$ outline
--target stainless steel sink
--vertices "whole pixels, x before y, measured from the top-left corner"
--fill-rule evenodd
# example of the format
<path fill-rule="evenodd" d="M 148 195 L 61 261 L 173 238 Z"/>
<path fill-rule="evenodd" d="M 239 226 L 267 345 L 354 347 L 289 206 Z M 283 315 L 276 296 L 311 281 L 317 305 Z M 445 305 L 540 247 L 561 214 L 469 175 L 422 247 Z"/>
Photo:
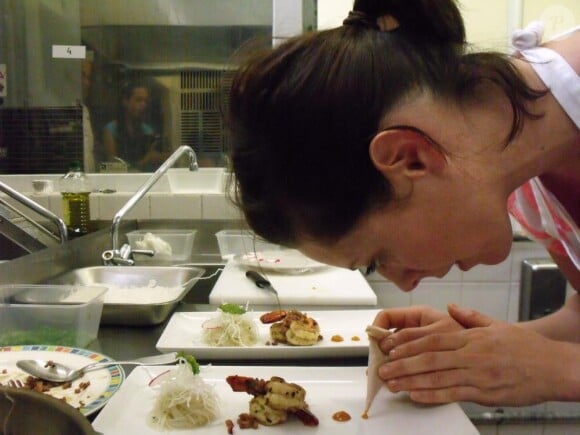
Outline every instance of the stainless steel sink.
<path fill-rule="evenodd" d="M 110 325 L 155 325 L 163 322 L 204 273 L 204 269 L 198 267 L 130 266 L 97 266 L 74 269 L 45 282 L 49 284 L 114 286 L 134 290 L 137 300 L 139 289 L 150 287 L 153 282 L 155 286 L 164 287 L 180 287 L 181 291 L 176 298 L 158 303 L 133 303 L 129 300 L 125 303 L 105 303 L 103 309 L 101 320 L 101 324 Z"/>

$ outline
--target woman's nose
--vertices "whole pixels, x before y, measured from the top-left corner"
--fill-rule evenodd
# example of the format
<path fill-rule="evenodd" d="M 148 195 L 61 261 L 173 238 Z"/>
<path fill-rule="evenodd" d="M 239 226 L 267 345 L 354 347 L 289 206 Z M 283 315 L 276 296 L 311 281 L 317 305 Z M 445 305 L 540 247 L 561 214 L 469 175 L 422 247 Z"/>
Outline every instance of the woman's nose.
<path fill-rule="evenodd" d="M 397 267 L 386 265 L 387 266 L 380 265 L 377 270 L 377 272 L 394 283 L 397 287 L 406 292 L 410 291 L 417 287 L 422 277 L 419 271 L 402 267 Z"/>

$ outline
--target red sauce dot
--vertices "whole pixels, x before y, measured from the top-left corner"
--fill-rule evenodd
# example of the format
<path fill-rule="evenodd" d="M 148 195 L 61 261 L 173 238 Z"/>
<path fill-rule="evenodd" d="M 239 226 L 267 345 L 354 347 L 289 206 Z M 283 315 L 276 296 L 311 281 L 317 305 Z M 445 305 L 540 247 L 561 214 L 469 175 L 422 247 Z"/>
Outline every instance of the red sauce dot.
<path fill-rule="evenodd" d="M 343 411 L 336 411 L 332 416 L 333 420 L 341 422 L 345 422 L 350 420 L 352 418 L 351 417 L 347 412 Z"/>

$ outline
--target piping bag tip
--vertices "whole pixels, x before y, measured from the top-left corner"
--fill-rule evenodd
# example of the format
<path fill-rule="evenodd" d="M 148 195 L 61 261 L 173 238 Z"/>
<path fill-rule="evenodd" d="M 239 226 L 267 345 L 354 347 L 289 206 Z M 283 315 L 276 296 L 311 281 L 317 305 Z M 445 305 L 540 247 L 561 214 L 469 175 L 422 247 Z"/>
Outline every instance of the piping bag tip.
<path fill-rule="evenodd" d="M 365 406 L 364 410 L 361 416 L 364 420 L 369 418 L 368 413 L 375 398 L 378 393 L 383 386 L 383 382 L 378 375 L 378 367 L 388 360 L 388 357 L 379 349 L 378 341 L 393 333 L 392 331 L 372 325 L 366 327 L 366 332 L 369 337 L 369 351 L 367 377 L 367 392 Z"/>

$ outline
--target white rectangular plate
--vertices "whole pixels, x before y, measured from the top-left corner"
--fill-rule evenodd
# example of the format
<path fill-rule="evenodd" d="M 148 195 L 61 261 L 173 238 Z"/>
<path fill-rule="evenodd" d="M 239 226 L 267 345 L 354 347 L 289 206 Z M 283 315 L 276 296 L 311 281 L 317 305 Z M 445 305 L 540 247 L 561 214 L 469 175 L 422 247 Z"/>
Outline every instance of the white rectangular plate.
<path fill-rule="evenodd" d="M 284 359 L 364 356 L 368 355 L 368 338 L 365 332 L 367 325 L 371 324 L 379 310 L 343 310 L 339 311 L 304 311 L 318 322 L 323 339 L 313 346 L 293 346 L 284 344 L 270 345 L 269 324 L 262 324 L 259 319 L 263 312 L 251 312 L 258 327 L 259 333 L 258 343 L 250 347 L 216 347 L 205 344 L 202 339 L 202 323 L 208 319 L 218 316 L 218 312 L 175 312 L 167 325 L 156 345 L 157 349 L 162 352 L 184 351 L 193 355 L 199 359 L 221 360 L 228 359 Z M 331 337 L 339 335 L 343 338 L 342 342 L 331 341 Z"/>
<path fill-rule="evenodd" d="M 201 376 L 209 383 L 215 386 L 221 405 L 221 416 L 210 425 L 185 432 L 207 435 L 226 435 L 225 419 L 230 419 L 235 423 L 239 414 L 248 411 L 249 395 L 232 391 L 225 381 L 226 377 L 234 374 L 268 379 L 272 376 L 282 376 L 286 381 L 298 383 L 307 390 L 306 400 L 311 411 L 319 420 L 318 427 L 307 427 L 291 415 L 285 424 L 272 427 L 260 426 L 257 434 L 329 435 L 376 434 L 419 435 L 423 434 L 436 435 L 475 435 L 479 433 L 458 405 L 422 406 L 412 403 L 404 393 L 393 394 L 385 390 L 381 391 L 373 404 L 367 420 L 360 418 L 364 405 L 366 390 L 366 367 L 320 367 L 208 366 L 202 368 Z M 158 390 L 148 386 L 149 381 L 156 375 L 168 369 L 168 367 L 136 367 L 121 387 L 95 419 L 93 428 L 108 435 L 123 434 L 160 434 L 147 425 L 147 417 L 154 404 Z M 331 418 L 336 411 L 346 411 L 352 418 L 347 422 L 337 422 Z M 240 430 L 236 423 L 234 434 L 254 434 L 254 432 Z M 164 433 L 185 433 L 182 431 L 169 431 Z"/>

